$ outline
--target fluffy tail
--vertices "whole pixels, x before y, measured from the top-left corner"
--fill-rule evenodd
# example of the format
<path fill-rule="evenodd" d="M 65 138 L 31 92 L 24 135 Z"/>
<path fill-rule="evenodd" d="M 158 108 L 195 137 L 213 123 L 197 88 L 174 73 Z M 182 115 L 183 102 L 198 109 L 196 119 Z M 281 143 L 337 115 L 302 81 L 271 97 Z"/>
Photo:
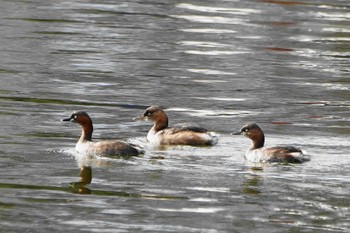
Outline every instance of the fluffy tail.
<path fill-rule="evenodd" d="M 294 158 L 302 163 L 305 162 L 310 161 L 310 156 L 304 151 L 300 151 L 302 152 L 293 152 L 289 154 L 292 155 Z"/>
<path fill-rule="evenodd" d="M 213 132 L 209 132 L 208 134 L 209 138 L 209 145 L 213 146 L 213 145 L 217 144 L 219 135 Z"/>

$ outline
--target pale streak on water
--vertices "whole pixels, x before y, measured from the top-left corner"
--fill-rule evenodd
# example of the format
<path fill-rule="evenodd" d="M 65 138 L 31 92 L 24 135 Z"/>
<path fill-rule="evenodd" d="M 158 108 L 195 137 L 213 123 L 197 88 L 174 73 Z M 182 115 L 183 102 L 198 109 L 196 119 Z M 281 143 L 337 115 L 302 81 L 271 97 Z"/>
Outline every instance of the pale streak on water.
<path fill-rule="evenodd" d="M 1 55 L 0 76 L 1 131 L 0 136 L 0 232 L 254 232 L 348 232 L 350 215 L 349 108 L 350 6 L 348 0 L 322 1 L 245 1 L 241 0 L 229 1 L 88 1 L 22 1 L 1 1 L 0 46 Z M 154 104 L 165 106 L 171 125 L 180 122 L 196 122 L 220 134 L 219 144 L 211 148 L 178 147 L 157 149 L 147 144 L 145 137 L 150 124 L 132 121 L 133 117 L 141 114 L 146 107 Z M 143 145 L 147 152 L 143 157 L 128 159 L 96 158 L 76 155 L 73 148 L 81 130 L 75 125 L 59 121 L 75 110 L 85 110 L 93 117 L 95 127 L 94 138 L 119 138 Z M 242 137 L 229 135 L 245 123 L 257 121 L 267 134 L 266 143 L 270 145 L 291 143 L 306 150 L 312 157 L 311 162 L 300 165 L 274 165 L 258 166 L 245 162 L 243 155 L 250 142 Z M 92 173 L 92 183 L 86 185 Z M 80 167 L 83 175 L 79 177 Z"/>

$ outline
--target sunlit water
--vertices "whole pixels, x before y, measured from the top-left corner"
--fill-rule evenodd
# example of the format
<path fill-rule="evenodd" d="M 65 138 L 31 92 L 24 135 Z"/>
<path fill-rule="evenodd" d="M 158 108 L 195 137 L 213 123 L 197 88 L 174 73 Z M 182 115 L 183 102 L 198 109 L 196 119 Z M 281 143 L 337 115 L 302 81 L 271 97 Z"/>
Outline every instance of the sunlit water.
<path fill-rule="evenodd" d="M 0 232 L 7 232 L 277 232 L 348 232 L 350 228 L 349 110 L 350 6 L 348 0 L 326 1 L 272 1 L 268 0 L 246 1 L 241 0 L 225 1 L 88 1 L 20 1 L 1 1 L 0 46 L 1 55 L 0 76 L 1 133 L 0 138 Z M 211 148 L 176 147 L 159 149 L 151 147 L 144 138 L 151 126 L 147 123 L 131 121 L 133 117 L 142 113 L 146 107 L 154 104 L 165 106 L 171 124 L 182 122 L 196 122 L 220 134 L 219 144 Z M 141 157 L 126 159 L 83 157 L 75 153 L 74 146 L 80 134 L 79 126 L 59 121 L 75 110 L 85 110 L 94 118 L 94 139 L 117 138 L 143 145 L 147 153 Z M 312 157 L 310 162 L 298 165 L 259 165 L 246 163 L 243 156 L 250 143 L 245 137 L 229 135 L 247 122 L 256 121 L 265 131 L 267 145 L 293 144 L 306 150 Z"/>

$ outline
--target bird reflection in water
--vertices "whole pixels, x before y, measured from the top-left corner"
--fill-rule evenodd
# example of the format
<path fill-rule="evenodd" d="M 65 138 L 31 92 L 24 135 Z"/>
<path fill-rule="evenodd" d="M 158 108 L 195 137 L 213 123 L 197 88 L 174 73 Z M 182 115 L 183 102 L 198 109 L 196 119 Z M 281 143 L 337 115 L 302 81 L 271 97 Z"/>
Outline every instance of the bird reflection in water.
<path fill-rule="evenodd" d="M 80 180 L 77 182 L 73 182 L 69 184 L 69 187 L 73 189 L 72 191 L 73 193 L 86 194 L 91 194 L 91 190 L 85 186 L 91 183 L 92 179 L 92 170 L 90 166 L 84 166 L 80 167 L 80 174 L 79 172 Z"/>
<path fill-rule="evenodd" d="M 261 194 L 261 190 L 260 190 L 262 186 L 261 176 L 257 173 L 264 171 L 262 167 L 251 167 L 249 170 L 249 174 L 248 172 L 245 176 L 245 179 L 243 183 L 242 193 L 248 194 L 251 195 L 257 195 Z"/>

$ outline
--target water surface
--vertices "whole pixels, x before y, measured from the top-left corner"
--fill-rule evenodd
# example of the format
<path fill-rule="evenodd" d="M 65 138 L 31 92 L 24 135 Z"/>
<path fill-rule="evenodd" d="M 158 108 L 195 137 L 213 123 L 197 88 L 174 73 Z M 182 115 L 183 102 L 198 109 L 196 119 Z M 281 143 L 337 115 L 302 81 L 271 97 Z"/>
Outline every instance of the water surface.
<path fill-rule="evenodd" d="M 349 92 L 350 18 L 348 1 L 272 1 L 268 0 L 246 1 L 239 0 L 227 1 L 107 1 L 63 1 L 0 1 L 1 14 L 0 113 L 1 120 L 0 149 L 0 226 L 3 232 L 200 232 L 348 232 L 350 227 L 349 170 L 350 97 Z M 146 141 L 145 137 L 150 127 L 147 123 L 131 121 L 133 117 L 142 113 L 146 107 L 155 104 L 164 106 L 172 124 L 183 122 L 196 122 L 222 135 L 217 146 L 210 148 L 176 147 L 163 149 L 152 148 Z M 117 138 L 143 145 L 147 152 L 141 157 L 128 159 L 92 158 L 76 156 L 74 146 L 80 134 L 79 126 L 59 121 L 75 110 L 85 110 L 94 118 L 94 139 Z M 312 157 L 311 162 L 299 165 L 256 165 L 247 163 L 242 156 L 250 143 L 246 138 L 229 135 L 247 122 L 256 121 L 265 131 L 267 145 L 293 144 L 306 150 Z"/>

